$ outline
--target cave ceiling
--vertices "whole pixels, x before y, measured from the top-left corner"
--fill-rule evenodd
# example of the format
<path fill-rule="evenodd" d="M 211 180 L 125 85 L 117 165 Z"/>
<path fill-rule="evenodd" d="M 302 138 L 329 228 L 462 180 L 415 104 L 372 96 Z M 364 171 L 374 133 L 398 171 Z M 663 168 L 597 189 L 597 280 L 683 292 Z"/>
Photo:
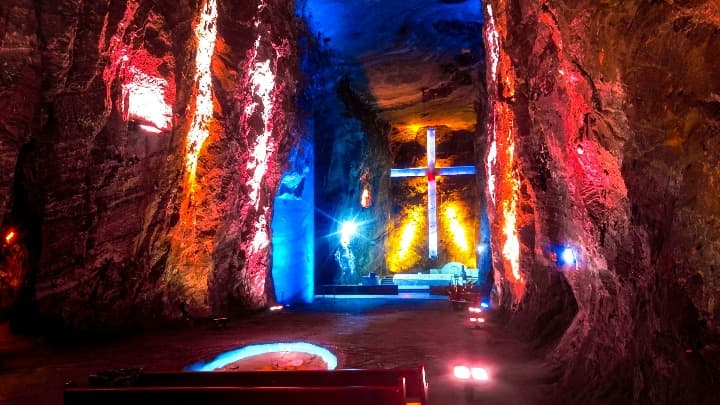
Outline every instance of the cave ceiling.
<path fill-rule="evenodd" d="M 475 88 L 483 59 L 482 46 L 482 12 L 480 1 L 444 0 L 306 0 L 303 12 L 307 15 L 314 32 L 319 32 L 323 41 L 333 52 L 343 66 L 350 67 L 352 87 L 363 93 L 369 103 L 377 109 L 381 118 L 389 122 L 393 128 L 391 142 L 414 141 L 419 127 L 447 125 L 452 130 L 474 131 L 477 116 L 473 106 L 477 92 Z"/>

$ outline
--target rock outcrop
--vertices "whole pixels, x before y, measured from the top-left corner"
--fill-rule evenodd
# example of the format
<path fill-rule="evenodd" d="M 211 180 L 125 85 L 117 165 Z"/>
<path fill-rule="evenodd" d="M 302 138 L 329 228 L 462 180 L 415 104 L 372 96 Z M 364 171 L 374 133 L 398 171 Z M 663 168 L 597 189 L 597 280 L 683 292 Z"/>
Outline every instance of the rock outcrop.
<path fill-rule="evenodd" d="M 487 169 L 497 182 L 489 189 L 497 300 L 540 347 L 550 348 L 550 355 L 563 364 L 562 381 L 572 402 L 711 403 L 718 401 L 717 378 L 720 373 L 720 323 L 717 220 L 720 210 L 717 200 L 719 171 L 720 77 L 715 73 L 720 64 L 720 3 L 711 0 L 679 4 L 671 1 L 575 1 L 515 2 L 493 0 L 486 6 L 486 36 L 490 108 L 487 116 L 488 138 Z M 565 248 L 573 249 L 564 259 L 560 256 Z"/>
<path fill-rule="evenodd" d="M 294 99 L 297 70 L 296 21 L 292 1 L 270 0 L 251 7 L 224 0 L 140 2 L 135 0 L 102 2 L 75 0 L 42 3 L 20 0 L 9 0 L 0 5 L 2 47 L 0 170 L 0 228 L 18 232 L 14 245 L 33 254 L 3 255 L 1 269 L 23 269 L 27 274 L 14 311 L 19 322 L 41 316 L 40 324 L 94 329 L 162 319 L 177 319 L 223 313 L 233 308 L 258 309 L 273 301 L 269 239 L 272 204 L 288 152 L 294 145 Z"/>

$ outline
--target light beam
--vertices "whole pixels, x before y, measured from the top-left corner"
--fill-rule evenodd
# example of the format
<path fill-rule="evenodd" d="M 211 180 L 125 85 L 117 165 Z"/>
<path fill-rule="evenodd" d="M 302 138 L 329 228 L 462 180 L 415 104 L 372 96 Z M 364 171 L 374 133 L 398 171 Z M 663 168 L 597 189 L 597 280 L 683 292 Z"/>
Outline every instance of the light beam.
<path fill-rule="evenodd" d="M 195 188 L 195 181 L 199 154 L 205 141 L 209 135 L 208 127 L 213 115 L 213 92 L 210 68 L 217 35 L 217 5 L 216 0 L 205 0 L 201 9 L 200 18 L 194 30 L 197 43 L 197 50 L 195 60 L 195 84 L 196 88 L 195 109 L 192 122 L 186 139 L 186 169 L 189 179 L 191 193 Z"/>

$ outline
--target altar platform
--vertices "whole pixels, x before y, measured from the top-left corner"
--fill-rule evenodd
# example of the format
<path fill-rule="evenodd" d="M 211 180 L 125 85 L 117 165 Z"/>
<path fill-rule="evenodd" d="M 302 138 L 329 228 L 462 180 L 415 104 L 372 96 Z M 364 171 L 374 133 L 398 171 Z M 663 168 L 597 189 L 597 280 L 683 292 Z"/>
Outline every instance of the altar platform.
<path fill-rule="evenodd" d="M 434 274 L 418 273 L 416 274 L 395 274 L 393 277 L 394 284 L 401 288 L 404 287 L 411 287 L 415 288 L 420 287 L 428 288 L 431 286 L 443 286 L 452 285 L 453 281 L 460 278 L 452 274 Z"/>
<path fill-rule="evenodd" d="M 478 270 L 446 265 L 441 269 L 431 269 L 427 272 L 409 273 L 399 273 L 391 275 L 379 276 L 372 274 L 362 276 L 359 284 L 334 285 L 334 284 L 316 286 L 316 295 L 396 295 L 404 293 L 418 293 L 437 294 L 441 292 L 446 295 L 447 287 L 478 279 Z"/>

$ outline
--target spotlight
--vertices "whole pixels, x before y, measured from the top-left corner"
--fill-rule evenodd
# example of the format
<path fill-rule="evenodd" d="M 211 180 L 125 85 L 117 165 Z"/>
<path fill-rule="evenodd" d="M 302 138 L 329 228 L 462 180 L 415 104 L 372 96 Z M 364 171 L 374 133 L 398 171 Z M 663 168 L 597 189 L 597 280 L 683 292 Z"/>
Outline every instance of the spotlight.
<path fill-rule="evenodd" d="M 481 308 L 487 309 L 488 307 L 489 309 L 489 304 L 487 302 L 483 302 L 480 304 Z"/>
<path fill-rule="evenodd" d="M 12 230 L 11 230 L 5 235 L 4 239 L 7 244 L 9 244 L 15 239 L 16 235 L 16 233 Z"/>
<path fill-rule="evenodd" d="M 469 312 L 474 313 L 478 313 L 482 312 L 482 309 L 478 307 L 469 307 L 468 310 Z"/>
<path fill-rule="evenodd" d="M 270 311 L 277 311 L 283 309 L 283 306 L 281 305 L 274 305 L 276 306 L 272 306 L 268 309 L 270 309 Z"/>
<path fill-rule="evenodd" d="M 354 236 L 357 231 L 358 225 L 353 221 L 344 221 L 341 226 L 341 232 L 340 230 L 341 235 L 340 242 L 342 246 L 348 246 L 352 237 Z"/>
<path fill-rule="evenodd" d="M 470 373 L 473 379 L 479 381 L 489 381 L 489 374 L 485 368 L 478 367 L 474 367 L 470 369 Z"/>
<path fill-rule="evenodd" d="M 471 371 L 468 367 L 464 366 L 455 366 L 454 369 L 454 376 L 459 379 L 469 379 L 471 375 Z"/>
<path fill-rule="evenodd" d="M 565 265 L 572 265 L 576 264 L 576 258 L 575 253 L 573 249 L 569 247 L 565 247 L 561 252 L 560 257 L 560 262 Z"/>
<path fill-rule="evenodd" d="M 454 375 L 457 379 L 466 380 L 484 381 L 489 381 L 490 377 L 488 372 L 486 368 L 480 367 L 469 367 L 462 365 L 458 366 L 455 366 L 453 371 Z"/>

